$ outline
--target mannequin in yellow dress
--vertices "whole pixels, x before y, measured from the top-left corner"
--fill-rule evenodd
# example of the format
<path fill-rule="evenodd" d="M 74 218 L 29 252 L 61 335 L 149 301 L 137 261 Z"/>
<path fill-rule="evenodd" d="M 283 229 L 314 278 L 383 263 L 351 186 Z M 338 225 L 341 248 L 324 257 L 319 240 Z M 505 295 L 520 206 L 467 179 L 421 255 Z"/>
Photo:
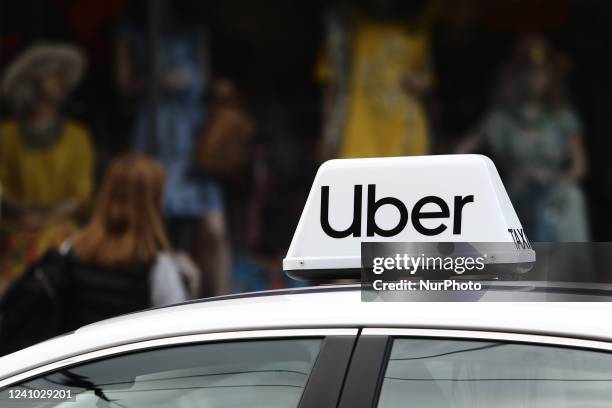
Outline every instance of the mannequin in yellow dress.
<path fill-rule="evenodd" d="M 77 82 L 83 70 L 84 58 L 78 50 L 70 46 L 44 45 L 26 50 L 8 69 L 3 82 L 3 93 L 13 105 L 15 116 L 0 123 L 0 182 L 2 186 L 2 201 L 3 217 L 0 232 L 0 290 L 25 269 L 30 262 L 34 261 L 51 246 L 61 243 L 75 228 L 75 217 L 88 206 L 93 187 L 93 151 L 88 130 L 77 122 L 61 116 L 61 108 L 69 91 Z"/>
<path fill-rule="evenodd" d="M 429 153 L 429 134 L 427 118 L 421 97 L 431 88 L 429 19 L 430 11 L 426 6 L 418 19 L 400 19 L 351 15 L 343 20 L 331 19 L 325 52 L 317 67 L 317 77 L 326 84 L 326 112 L 324 135 L 324 157 L 361 157 L 419 155 Z"/>

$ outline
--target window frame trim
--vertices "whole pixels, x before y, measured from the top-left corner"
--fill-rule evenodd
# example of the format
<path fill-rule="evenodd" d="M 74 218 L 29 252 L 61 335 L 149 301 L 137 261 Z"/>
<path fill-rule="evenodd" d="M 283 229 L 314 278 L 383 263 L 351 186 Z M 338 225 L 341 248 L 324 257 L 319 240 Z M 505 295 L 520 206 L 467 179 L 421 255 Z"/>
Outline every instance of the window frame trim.
<path fill-rule="evenodd" d="M 340 401 L 343 387 L 358 339 L 358 335 L 353 336 L 327 336 L 323 340 L 319 354 L 310 374 L 297 408 L 337 407 Z"/>
<path fill-rule="evenodd" d="M 451 340 L 487 340 L 514 343 L 529 344 L 556 347 L 562 347 L 603 352 L 612 352 L 612 341 L 567 337 L 563 336 L 532 333 L 460 329 L 376 327 L 368 327 L 362 329 L 358 338 L 358 345 L 352 358 L 340 402 L 340 407 L 346 406 L 346 401 L 350 402 L 351 408 L 368 408 L 375 407 L 378 402 L 382 385 L 382 378 L 388 362 L 388 357 L 394 338 L 441 338 Z M 369 338 L 382 344 L 386 339 L 388 346 L 385 350 L 379 346 L 374 355 L 364 356 L 364 351 L 360 349 L 359 345 Z M 355 363 L 366 358 L 375 359 L 378 363 L 376 372 L 359 373 Z M 373 388 L 365 391 L 357 384 L 355 379 L 362 381 L 363 376 L 368 376 L 370 382 L 377 378 L 376 392 L 372 392 Z"/>
<path fill-rule="evenodd" d="M 358 338 L 341 393 L 341 398 L 338 405 L 339 408 L 372 408 L 378 399 L 383 378 L 392 344 L 392 337 L 385 335 L 362 335 L 364 328 Z"/>
<path fill-rule="evenodd" d="M 425 337 L 482 340 L 490 340 L 507 342 L 537 344 L 553 346 L 587 349 L 612 352 L 612 342 L 601 340 L 587 339 L 550 335 L 497 331 L 475 330 L 447 329 L 394 328 L 381 328 L 364 328 L 361 333 L 362 336 L 389 336 L 393 338 L 402 337 Z"/>
<path fill-rule="evenodd" d="M 300 328 L 298 329 L 282 329 L 238 331 L 194 334 L 143 340 L 125 344 L 107 347 L 66 358 L 21 372 L 0 380 L 0 392 L 10 386 L 59 369 L 78 364 L 94 361 L 102 358 L 176 345 L 184 345 L 198 343 L 209 343 L 223 341 L 294 338 L 312 338 L 334 336 L 357 336 L 359 329 L 355 328 Z"/>

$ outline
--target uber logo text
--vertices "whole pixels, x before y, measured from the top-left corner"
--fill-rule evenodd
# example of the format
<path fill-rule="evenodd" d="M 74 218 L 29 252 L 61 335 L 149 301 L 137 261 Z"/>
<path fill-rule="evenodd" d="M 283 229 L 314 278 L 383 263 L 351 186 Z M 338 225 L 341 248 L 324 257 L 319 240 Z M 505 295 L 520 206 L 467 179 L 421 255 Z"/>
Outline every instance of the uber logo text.
<path fill-rule="evenodd" d="M 408 210 L 402 201 L 394 197 L 383 197 L 376 200 L 376 185 L 370 183 L 367 187 L 367 205 L 366 214 L 367 218 L 366 233 L 368 237 L 376 236 L 391 237 L 400 233 L 406 226 L 409 220 Z M 436 227 L 427 228 L 422 223 L 422 219 L 450 219 L 452 214 L 448 203 L 440 197 L 431 195 L 421 198 L 414 205 L 412 210 L 411 221 L 413 228 L 422 235 L 433 236 L 440 234 L 449 227 L 441 221 Z M 349 227 L 343 230 L 336 230 L 330 225 L 329 214 L 329 204 L 330 198 L 329 186 L 321 186 L 320 222 L 323 230 L 328 236 L 335 238 L 344 238 L 349 236 L 362 237 L 362 185 L 354 185 L 353 220 Z M 461 234 L 462 222 L 462 212 L 465 205 L 474 202 L 474 194 L 465 196 L 455 196 L 452 204 L 453 212 L 452 230 L 454 235 Z M 376 213 L 383 205 L 390 205 L 396 208 L 400 215 L 399 221 L 395 227 L 388 229 L 380 228 L 376 221 Z M 423 207 L 428 204 L 432 204 L 438 207 L 438 211 L 423 211 Z"/>

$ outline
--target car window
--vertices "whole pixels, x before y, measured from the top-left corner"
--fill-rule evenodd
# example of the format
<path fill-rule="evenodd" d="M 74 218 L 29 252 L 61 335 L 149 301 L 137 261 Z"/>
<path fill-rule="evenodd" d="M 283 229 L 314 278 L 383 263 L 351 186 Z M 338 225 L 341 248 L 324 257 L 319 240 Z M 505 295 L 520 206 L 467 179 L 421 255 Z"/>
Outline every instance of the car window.
<path fill-rule="evenodd" d="M 436 339 L 395 339 L 383 380 L 378 406 L 386 408 L 397 407 L 451 407 L 455 408 L 472 407 L 532 407 L 543 408 L 612 406 L 612 353 L 549 346 L 496 342 Z"/>
<path fill-rule="evenodd" d="M 285 340 L 247 341 L 191 345 L 146 351 L 104 359 L 60 370 L 13 387 L 7 388 L 0 392 L 0 407 L 18 406 L 39 407 L 54 406 L 74 408 L 87 407 L 176 407 L 184 408 L 199 407 L 296 407 L 318 354 L 321 343 L 321 339 L 293 339 Z M 49 398 L 35 400 L 15 399 L 16 390 L 69 390 L 72 394 L 72 401 L 53 400 Z"/>

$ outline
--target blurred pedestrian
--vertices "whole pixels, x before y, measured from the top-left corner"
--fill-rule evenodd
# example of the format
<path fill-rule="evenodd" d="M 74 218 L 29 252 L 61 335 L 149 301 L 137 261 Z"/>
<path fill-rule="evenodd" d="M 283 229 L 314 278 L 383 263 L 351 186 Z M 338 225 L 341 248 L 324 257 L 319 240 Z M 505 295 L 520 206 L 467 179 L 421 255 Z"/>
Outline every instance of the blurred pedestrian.
<path fill-rule="evenodd" d="M 231 79 L 221 78 L 216 80 L 211 90 L 212 101 L 209 118 L 200 136 L 197 147 L 197 159 L 199 166 L 209 174 L 213 174 L 228 182 L 242 178 L 252 161 L 252 144 L 255 127 L 254 122 L 243 106 L 241 95 Z"/>
<path fill-rule="evenodd" d="M 568 101 L 563 90 L 563 80 L 569 68 L 569 60 L 557 52 L 542 38 L 530 37 L 518 41 L 513 57 L 503 69 L 497 104 L 486 115 L 475 133 L 464 140 L 458 150 L 462 153 L 471 152 L 483 149 L 490 153 L 499 168 L 522 223 L 532 241 L 580 242 L 590 240 L 584 195 L 578 184 L 586 172 L 587 164 L 583 144 L 582 127 L 577 114 Z"/>
<path fill-rule="evenodd" d="M 3 223 L 0 232 L 0 290 L 22 271 L 26 265 L 42 255 L 48 247 L 61 242 L 75 227 L 75 219 L 88 206 L 92 189 L 92 179 L 94 155 L 88 128 L 63 114 L 62 109 L 71 91 L 81 79 L 85 65 L 85 57 L 79 49 L 69 45 L 36 45 L 26 50 L 7 68 L 2 85 L 3 91 L 14 111 L 13 117 L 0 123 L 0 182 L 2 186 Z"/>
<path fill-rule="evenodd" d="M 114 160 L 107 172 L 99 193 L 91 221 L 75 235 L 73 242 L 72 293 L 71 300 L 74 304 L 75 326 L 115 315 L 150 307 L 183 301 L 187 296 L 178 268 L 170 255 L 170 248 L 162 218 L 162 207 L 165 185 L 164 170 L 159 162 L 139 155 L 125 155 Z"/>
<path fill-rule="evenodd" d="M 163 168 L 157 161 L 138 155 L 125 155 L 114 160 L 106 173 L 89 223 L 61 246 L 59 251 L 51 250 L 20 279 L 11 286 L 2 300 L 2 326 L 0 330 L 1 348 L 17 344 L 24 346 L 79 327 L 100 320 L 146 308 L 184 301 L 188 296 L 182 276 L 172 257 L 161 214 L 165 180 Z M 51 316 L 41 323 L 40 316 Z"/>
<path fill-rule="evenodd" d="M 316 74 L 319 80 L 324 83 L 324 121 L 322 153 L 324 159 L 332 157 L 358 157 L 420 155 L 428 152 L 430 143 L 427 116 L 422 98 L 432 86 L 432 78 L 430 42 L 430 29 L 434 8 L 433 3 L 425 0 L 406 2 L 390 0 L 370 0 L 362 10 L 354 11 L 347 7 L 336 10 L 328 16 L 326 42 L 323 57 L 318 64 Z"/>
<path fill-rule="evenodd" d="M 221 294 L 229 292 L 230 258 L 224 206 L 221 189 L 216 181 L 210 175 L 198 170 L 194 159 L 198 136 L 207 115 L 207 108 L 202 102 L 208 79 L 207 70 L 209 63 L 203 27 L 191 26 L 178 19 L 177 5 L 168 1 L 161 2 L 163 20 L 159 40 L 152 51 L 148 48 L 146 32 L 140 27 L 128 26 L 119 34 L 117 46 L 117 78 L 120 88 L 127 94 L 135 94 L 143 98 L 137 114 L 133 134 L 133 151 L 151 155 L 159 159 L 165 168 L 168 180 L 168 187 L 164 202 L 164 212 L 173 240 L 180 249 L 192 250 L 195 255 L 206 254 L 206 262 L 197 266 L 213 279 L 214 290 L 205 278 L 202 294 Z M 157 77 L 152 78 L 158 85 L 157 101 L 150 100 L 144 91 L 151 87 L 152 83 L 143 83 L 142 78 L 148 77 L 151 59 L 156 62 Z M 201 243 L 194 248 L 194 242 Z"/>

